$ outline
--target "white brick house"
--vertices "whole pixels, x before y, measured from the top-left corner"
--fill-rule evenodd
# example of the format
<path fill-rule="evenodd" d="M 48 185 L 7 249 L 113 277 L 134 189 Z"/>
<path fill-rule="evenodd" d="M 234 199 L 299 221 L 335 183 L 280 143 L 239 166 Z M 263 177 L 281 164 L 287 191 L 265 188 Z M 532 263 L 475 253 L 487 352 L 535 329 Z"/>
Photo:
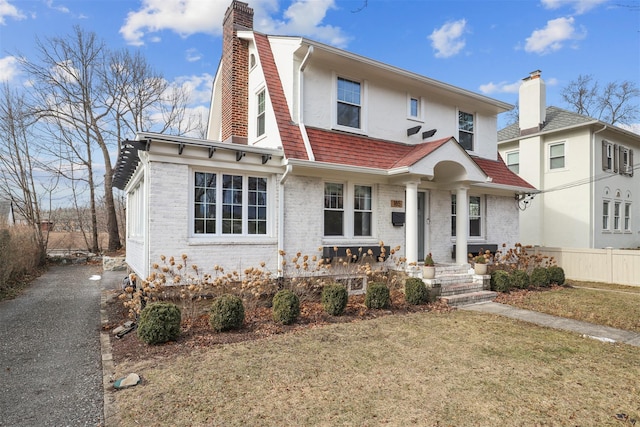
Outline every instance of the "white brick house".
<path fill-rule="evenodd" d="M 206 140 L 142 133 L 122 148 L 114 184 L 127 191 L 127 261 L 132 270 L 145 277 L 161 256 L 188 254 L 191 261 L 206 269 L 218 264 L 228 269 L 241 269 L 265 262 L 273 272 L 279 267 L 279 248 L 288 253 L 318 254 L 318 248 L 377 247 L 379 240 L 392 247 L 399 245 L 408 262 L 420 263 L 429 251 L 437 262 L 467 264 L 468 244 L 484 246 L 516 243 L 519 235 L 517 197 L 537 190 L 508 169 L 497 152 L 497 114 L 512 109 L 511 105 L 301 37 L 263 35 L 252 30 L 253 12 L 245 3 L 233 1 L 224 18 L 223 56 L 215 78 Z"/>

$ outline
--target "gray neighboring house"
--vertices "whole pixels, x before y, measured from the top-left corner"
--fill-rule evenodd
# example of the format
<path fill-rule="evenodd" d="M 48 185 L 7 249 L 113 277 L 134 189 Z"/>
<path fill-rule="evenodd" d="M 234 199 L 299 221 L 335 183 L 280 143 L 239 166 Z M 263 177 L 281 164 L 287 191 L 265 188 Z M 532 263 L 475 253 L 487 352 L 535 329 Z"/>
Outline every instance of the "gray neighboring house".
<path fill-rule="evenodd" d="M 540 191 L 528 204 L 521 203 L 520 222 L 520 239 L 521 243 L 552 247 L 579 248 L 640 248 L 640 175 L 635 173 L 640 165 L 634 162 L 634 153 L 640 151 L 640 135 L 594 118 L 546 105 L 546 88 L 538 69 L 524 79 L 520 87 L 520 121 L 498 131 L 498 150 L 508 167 Z"/>

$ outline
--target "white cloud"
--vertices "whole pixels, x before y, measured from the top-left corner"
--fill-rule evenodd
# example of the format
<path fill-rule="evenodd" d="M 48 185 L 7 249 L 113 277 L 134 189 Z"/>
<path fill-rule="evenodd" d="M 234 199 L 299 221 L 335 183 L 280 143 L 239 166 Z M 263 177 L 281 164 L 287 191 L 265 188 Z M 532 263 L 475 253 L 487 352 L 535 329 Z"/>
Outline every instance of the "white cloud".
<path fill-rule="evenodd" d="M 216 35 L 221 34 L 222 20 L 229 3 L 222 1 L 182 0 L 143 0 L 140 10 L 130 12 L 119 32 L 130 45 L 142 45 L 146 42 L 145 36 L 165 30 L 173 31 L 184 37 L 197 33 L 204 33 Z M 342 47 L 347 43 L 348 39 L 339 27 L 321 24 L 328 10 L 335 8 L 334 0 L 295 0 L 284 13 L 282 21 L 271 16 L 278 12 L 278 0 L 253 0 L 250 6 L 254 9 L 254 26 L 257 31 L 273 34 L 292 34 L 311 37 Z"/>
<path fill-rule="evenodd" d="M 202 57 L 202 54 L 195 48 L 191 48 L 186 50 L 186 60 L 189 62 L 195 62 L 199 61 Z"/>
<path fill-rule="evenodd" d="M 438 29 L 435 29 L 428 38 L 431 40 L 431 45 L 436 51 L 435 56 L 439 58 L 445 58 L 453 56 L 459 53 L 464 47 L 466 43 L 465 39 L 463 38 L 466 28 L 466 20 L 464 19 L 452 22 L 448 22 Z"/>
<path fill-rule="evenodd" d="M 47 0 L 45 3 L 49 8 L 57 11 L 63 13 L 70 13 L 70 10 L 65 6 L 61 6 L 55 5 L 53 4 L 53 0 Z"/>
<path fill-rule="evenodd" d="M 25 15 L 18 9 L 14 5 L 10 4 L 8 0 L 0 0 L 0 25 L 5 25 L 5 17 L 10 17 L 17 20 L 25 19 Z"/>
<path fill-rule="evenodd" d="M 10 81 L 19 74 L 18 61 L 17 57 L 11 56 L 7 56 L 0 59 L 0 82 L 8 82 Z"/>
<path fill-rule="evenodd" d="M 339 47 L 345 47 L 350 38 L 343 33 L 341 28 L 330 25 L 321 25 L 324 19 L 328 10 L 336 8 L 334 0 L 296 0 L 284 13 L 284 21 L 271 19 L 269 16 L 260 21 L 259 29 L 267 33 L 307 36 L 333 45 Z"/>
<path fill-rule="evenodd" d="M 190 95 L 190 105 L 206 104 L 208 105 L 211 100 L 211 93 L 214 76 L 208 73 L 204 73 L 200 75 L 181 76 L 176 78 L 173 82 L 174 85 L 179 86 L 186 90 Z"/>
<path fill-rule="evenodd" d="M 586 31 L 578 32 L 574 26 L 575 20 L 572 16 L 568 18 L 559 18 L 548 21 L 545 28 L 534 30 L 530 37 L 526 38 L 525 51 L 533 53 L 546 54 L 561 49 L 566 41 L 579 40 L 586 36 Z"/>
<path fill-rule="evenodd" d="M 601 4 L 605 3 L 609 0 L 541 0 L 541 4 L 548 9 L 556 9 L 560 8 L 564 6 L 568 6 L 573 8 L 576 14 L 581 14 L 585 13 Z"/>
<path fill-rule="evenodd" d="M 486 84 L 481 85 L 479 88 L 480 92 L 487 95 L 499 93 L 518 93 L 521 81 L 513 82 L 506 82 L 502 82 L 496 83 L 491 82 Z"/>
<path fill-rule="evenodd" d="M 625 124 L 617 124 L 615 125 L 619 127 L 626 130 L 637 134 L 640 135 L 640 123 L 634 123 L 629 125 Z"/>

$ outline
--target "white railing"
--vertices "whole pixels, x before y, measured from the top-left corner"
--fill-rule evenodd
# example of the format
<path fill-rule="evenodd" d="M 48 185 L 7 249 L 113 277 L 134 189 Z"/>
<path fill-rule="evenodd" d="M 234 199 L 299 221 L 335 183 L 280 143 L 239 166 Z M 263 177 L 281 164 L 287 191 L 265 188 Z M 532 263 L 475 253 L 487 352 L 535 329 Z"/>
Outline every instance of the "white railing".
<path fill-rule="evenodd" d="M 611 283 L 635 286 L 640 286 L 640 250 L 624 250 L 608 248 L 604 249 L 551 248 L 547 247 L 535 247 L 527 251 L 554 257 L 558 265 L 563 268 L 566 278 L 576 280 Z"/>

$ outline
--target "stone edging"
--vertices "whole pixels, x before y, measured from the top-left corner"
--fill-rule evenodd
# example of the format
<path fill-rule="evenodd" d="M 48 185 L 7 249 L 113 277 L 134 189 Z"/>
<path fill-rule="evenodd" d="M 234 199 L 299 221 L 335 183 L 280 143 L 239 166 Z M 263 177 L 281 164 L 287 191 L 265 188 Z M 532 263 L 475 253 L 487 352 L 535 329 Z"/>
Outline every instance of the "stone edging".
<path fill-rule="evenodd" d="M 106 331 L 101 328 L 100 337 L 103 380 L 104 400 L 103 407 L 104 427 L 115 427 L 119 425 L 119 420 L 115 398 L 113 391 L 112 384 L 114 380 L 115 367 L 111 350 L 111 345 L 109 331 Z M 102 291 L 100 307 L 101 326 L 108 325 L 108 319 L 106 305 L 107 303 L 108 291 Z"/>

